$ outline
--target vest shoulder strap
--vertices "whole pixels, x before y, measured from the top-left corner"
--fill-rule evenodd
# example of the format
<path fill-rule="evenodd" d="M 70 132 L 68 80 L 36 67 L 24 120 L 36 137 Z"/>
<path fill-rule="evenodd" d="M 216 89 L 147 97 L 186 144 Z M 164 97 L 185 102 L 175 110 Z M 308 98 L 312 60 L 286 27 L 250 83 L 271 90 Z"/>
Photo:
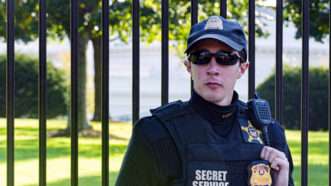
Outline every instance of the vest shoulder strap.
<path fill-rule="evenodd" d="M 179 116 L 183 116 L 186 113 L 183 105 L 187 105 L 187 102 L 177 101 L 176 101 L 160 107 L 153 109 L 150 110 L 153 116 L 155 116 L 160 122 L 168 132 L 174 142 L 175 145 L 178 152 L 179 157 L 180 161 L 183 165 L 185 161 L 184 154 L 184 146 L 183 141 L 179 135 L 177 134 L 175 125 L 174 120 L 178 121 L 178 118 L 183 118 Z M 184 172 L 181 173 L 184 175 Z M 184 171 L 184 169 L 181 170 Z"/>
<path fill-rule="evenodd" d="M 183 107 L 185 104 L 185 103 L 179 100 L 179 101 L 172 102 L 163 106 L 153 109 L 150 110 L 152 114 L 152 115 L 156 116 L 163 121 L 166 121 L 178 116 L 184 114 L 184 110 Z"/>
<path fill-rule="evenodd" d="M 247 103 L 240 100 L 238 100 L 237 103 L 238 105 L 239 117 L 243 117 L 248 119 L 248 108 Z"/>

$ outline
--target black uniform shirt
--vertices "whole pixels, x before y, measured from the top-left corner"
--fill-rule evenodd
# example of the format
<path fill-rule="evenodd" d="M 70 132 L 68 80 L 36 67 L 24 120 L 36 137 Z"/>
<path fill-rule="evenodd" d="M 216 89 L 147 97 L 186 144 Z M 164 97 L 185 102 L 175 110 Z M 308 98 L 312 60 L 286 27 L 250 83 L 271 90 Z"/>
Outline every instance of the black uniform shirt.
<path fill-rule="evenodd" d="M 236 103 L 238 100 L 238 94 L 234 91 L 233 98 L 230 105 L 226 106 L 220 106 L 212 103 L 205 100 L 195 92 L 193 90 L 192 96 L 189 102 L 197 113 L 210 123 L 211 123 L 213 128 L 216 132 L 218 134 L 224 137 L 230 132 L 234 124 L 235 120 Z"/>
<path fill-rule="evenodd" d="M 181 163 L 175 144 L 171 137 L 165 128 L 159 123 L 160 121 L 154 117 L 144 117 L 135 124 L 130 142 L 118 177 L 116 182 L 116 186 L 169 186 L 174 179 L 181 177 L 182 170 Z M 189 101 L 189 105 L 203 118 L 211 123 L 216 133 L 222 136 L 226 136 L 231 130 L 237 120 L 235 119 L 237 109 L 235 105 L 238 100 L 238 95 L 235 91 L 231 104 L 225 107 L 216 105 L 206 101 L 197 94 L 194 91 L 191 98 Z M 278 148 L 285 152 L 290 162 L 290 168 L 292 173 L 292 160 L 285 140 L 284 142 L 277 144 Z M 271 135 L 270 136 L 271 143 L 276 139 L 280 138 L 279 135 Z M 294 181 L 290 178 L 291 185 Z"/>

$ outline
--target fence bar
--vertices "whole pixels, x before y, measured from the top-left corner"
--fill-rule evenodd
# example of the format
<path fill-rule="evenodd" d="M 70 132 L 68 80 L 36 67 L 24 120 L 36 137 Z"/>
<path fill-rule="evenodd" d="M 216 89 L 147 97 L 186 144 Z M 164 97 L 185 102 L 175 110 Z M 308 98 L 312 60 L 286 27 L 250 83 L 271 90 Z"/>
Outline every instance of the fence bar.
<path fill-rule="evenodd" d="M 222 17 L 226 18 L 227 16 L 227 0 L 221 0 L 220 3 L 220 13 Z"/>
<path fill-rule="evenodd" d="M 15 94 L 14 92 L 15 88 L 14 68 L 15 58 L 14 39 L 15 41 L 14 28 L 14 16 L 15 6 L 14 1 L 10 0 L 6 0 L 7 22 L 7 52 L 6 75 L 6 106 L 7 128 L 7 186 L 14 186 L 14 102 Z"/>
<path fill-rule="evenodd" d="M 139 118 L 139 114 L 140 98 L 139 100 L 140 92 L 140 79 L 139 81 L 140 75 L 140 53 L 139 55 L 140 49 L 140 42 L 139 38 L 140 32 L 139 26 L 140 18 L 139 12 L 140 4 L 139 0 L 133 0 L 133 5 L 132 12 L 133 18 L 132 16 L 133 26 L 133 40 L 132 38 L 133 53 L 132 57 L 134 58 L 132 59 L 133 65 L 133 74 L 132 79 L 133 87 L 132 92 L 133 90 L 133 104 L 132 102 L 133 108 L 133 123 L 135 123 Z"/>
<path fill-rule="evenodd" d="M 191 0 L 191 26 L 192 26 L 198 22 L 198 0 Z M 193 81 L 191 78 L 191 95 L 193 91 Z"/>
<path fill-rule="evenodd" d="M 302 68 L 301 91 L 301 146 L 302 151 L 301 154 L 301 186 L 307 186 L 308 182 L 308 137 L 309 115 L 309 32 L 310 34 L 309 25 L 309 10 L 310 0 L 302 0 L 302 31 L 303 35 L 302 40 Z"/>
<path fill-rule="evenodd" d="M 248 19 L 249 25 L 249 41 L 248 54 L 250 66 L 249 68 L 249 72 L 248 92 L 248 98 L 253 98 L 255 91 L 255 0 L 249 0 L 249 21 Z"/>
<path fill-rule="evenodd" d="M 198 0 L 191 0 L 191 25 L 195 25 L 193 24 L 197 23 L 198 19 Z"/>
<path fill-rule="evenodd" d="M 102 99 L 101 104 L 102 102 L 102 186 L 109 186 L 109 0 L 102 0 L 102 30 L 103 28 L 102 35 Z"/>
<path fill-rule="evenodd" d="M 329 84 L 328 88 L 329 93 L 328 100 L 328 123 L 329 141 L 329 174 L 328 185 L 331 186 L 331 179 L 330 181 L 331 175 L 331 39 L 330 35 L 331 31 L 331 15 L 329 11 Z M 329 1 L 329 10 L 331 7 L 331 1 Z"/>
<path fill-rule="evenodd" d="M 47 132 L 46 129 L 47 105 L 46 107 L 47 102 L 46 91 L 47 87 L 46 72 L 47 74 L 46 61 L 47 57 L 46 56 L 47 47 L 46 42 L 46 5 L 46 0 L 39 0 L 39 5 L 40 9 L 39 14 L 39 86 L 38 84 L 39 90 L 38 89 L 39 95 L 39 186 L 46 186 L 46 136 Z"/>
<path fill-rule="evenodd" d="M 162 0 L 162 55 L 161 60 L 162 66 L 161 77 L 162 75 L 161 82 L 162 80 L 161 87 L 161 104 L 163 105 L 168 103 L 169 99 L 169 48 L 169 39 L 168 35 L 169 27 L 168 19 L 169 15 L 169 7 L 168 0 Z"/>
<path fill-rule="evenodd" d="M 275 95 L 275 115 L 277 120 L 281 123 L 282 123 L 282 118 L 283 98 L 283 48 L 283 1 L 281 0 L 277 0 L 276 11 L 276 79 L 275 86 L 276 84 Z"/>
<path fill-rule="evenodd" d="M 78 186 L 78 103 L 77 99 L 78 95 L 78 75 L 77 71 L 78 63 L 78 11 L 78 4 L 79 4 L 78 0 L 71 0 L 71 26 L 70 30 L 71 34 L 70 36 L 71 42 L 71 129 L 71 182 L 71 186 Z"/>

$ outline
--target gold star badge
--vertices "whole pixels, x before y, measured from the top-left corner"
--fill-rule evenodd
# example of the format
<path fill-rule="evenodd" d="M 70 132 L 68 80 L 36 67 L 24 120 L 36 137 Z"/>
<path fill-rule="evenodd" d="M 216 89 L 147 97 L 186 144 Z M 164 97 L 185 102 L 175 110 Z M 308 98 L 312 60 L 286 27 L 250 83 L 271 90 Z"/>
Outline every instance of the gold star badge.
<path fill-rule="evenodd" d="M 263 142 L 261 138 L 261 131 L 258 130 L 254 127 L 253 126 L 251 122 L 249 120 L 248 122 L 248 126 L 241 126 L 241 129 L 244 134 L 245 134 L 244 136 L 245 140 L 251 143 L 258 143 L 263 144 Z"/>

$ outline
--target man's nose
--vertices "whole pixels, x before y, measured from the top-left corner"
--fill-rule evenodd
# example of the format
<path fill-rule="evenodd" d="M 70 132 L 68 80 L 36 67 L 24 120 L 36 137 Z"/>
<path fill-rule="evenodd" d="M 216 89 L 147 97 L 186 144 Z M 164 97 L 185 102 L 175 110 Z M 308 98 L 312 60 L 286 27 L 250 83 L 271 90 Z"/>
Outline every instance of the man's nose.
<path fill-rule="evenodd" d="M 218 75 L 219 73 L 219 66 L 216 61 L 216 60 L 214 56 L 211 58 L 211 60 L 208 65 L 207 70 L 207 74 L 210 75 Z"/>

